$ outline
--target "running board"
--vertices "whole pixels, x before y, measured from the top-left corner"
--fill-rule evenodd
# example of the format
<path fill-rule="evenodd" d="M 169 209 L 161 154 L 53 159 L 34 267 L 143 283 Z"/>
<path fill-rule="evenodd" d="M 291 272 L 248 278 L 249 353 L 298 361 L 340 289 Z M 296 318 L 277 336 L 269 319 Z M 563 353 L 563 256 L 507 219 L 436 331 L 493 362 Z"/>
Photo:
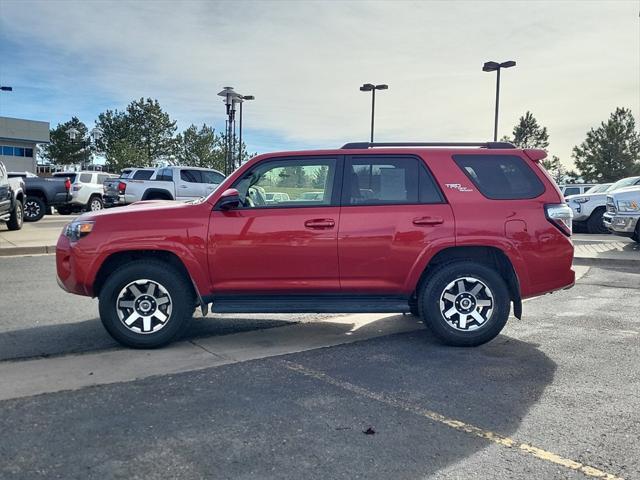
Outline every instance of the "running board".
<path fill-rule="evenodd" d="M 249 296 L 241 295 L 230 295 L 228 296 L 215 296 L 203 299 L 207 303 L 212 302 L 212 312 L 217 313 L 396 313 L 409 312 L 408 298 L 400 296 L 344 295 L 253 295 Z"/>

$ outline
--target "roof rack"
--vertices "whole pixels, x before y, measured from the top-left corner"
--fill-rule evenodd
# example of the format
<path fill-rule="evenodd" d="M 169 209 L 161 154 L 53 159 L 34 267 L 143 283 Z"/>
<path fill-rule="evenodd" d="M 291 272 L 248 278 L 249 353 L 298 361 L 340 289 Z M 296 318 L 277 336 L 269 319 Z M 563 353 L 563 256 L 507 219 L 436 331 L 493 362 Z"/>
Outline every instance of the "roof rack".
<path fill-rule="evenodd" d="M 490 149 L 506 149 L 517 148 L 512 143 L 506 142 L 380 142 L 371 143 L 369 142 L 351 142 L 342 146 L 341 149 L 365 149 L 377 147 L 478 147 Z"/>

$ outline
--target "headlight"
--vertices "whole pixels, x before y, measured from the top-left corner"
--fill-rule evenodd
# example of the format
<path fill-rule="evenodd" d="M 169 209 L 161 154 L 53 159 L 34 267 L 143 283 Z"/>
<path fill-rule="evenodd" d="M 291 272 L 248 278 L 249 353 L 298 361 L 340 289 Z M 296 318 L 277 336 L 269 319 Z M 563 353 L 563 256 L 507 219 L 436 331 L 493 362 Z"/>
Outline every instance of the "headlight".
<path fill-rule="evenodd" d="M 67 225 L 64 230 L 64 235 L 72 241 L 77 241 L 81 238 L 86 236 L 92 231 L 95 222 L 91 221 L 74 221 Z"/>
<path fill-rule="evenodd" d="M 617 203 L 618 207 L 618 211 L 625 212 L 635 212 L 640 211 L 640 206 L 637 201 L 633 200 L 629 201 L 618 201 Z"/>
<path fill-rule="evenodd" d="M 588 197 L 584 197 L 580 198 L 573 199 L 571 200 L 577 203 L 585 203 L 589 201 L 591 199 Z"/>

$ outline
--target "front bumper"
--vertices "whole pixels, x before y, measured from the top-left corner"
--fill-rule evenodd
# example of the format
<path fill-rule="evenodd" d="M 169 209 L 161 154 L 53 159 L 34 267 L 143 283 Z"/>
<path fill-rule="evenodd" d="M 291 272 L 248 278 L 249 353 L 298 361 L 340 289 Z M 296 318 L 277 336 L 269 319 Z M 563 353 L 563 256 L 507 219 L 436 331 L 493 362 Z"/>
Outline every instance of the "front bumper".
<path fill-rule="evenodd" d="M 618 213 L 614 214 L 608 212 L 603 215 L 603 223 L 605 227 L 615 234 L 623 236 L 632 236 L 634 233 L 640 217 L 640 214 L 624 214 Z"/>
<path fill-rule="evenodd" d="M 568 204 L 572 210 L 573 214 L 573 222 L 582 222 L 588 220 L 589 216 L 590 216 L 591 210 L 588 212 L 586 212 L 584 203 L 578 203 L 571 200 Z"/>

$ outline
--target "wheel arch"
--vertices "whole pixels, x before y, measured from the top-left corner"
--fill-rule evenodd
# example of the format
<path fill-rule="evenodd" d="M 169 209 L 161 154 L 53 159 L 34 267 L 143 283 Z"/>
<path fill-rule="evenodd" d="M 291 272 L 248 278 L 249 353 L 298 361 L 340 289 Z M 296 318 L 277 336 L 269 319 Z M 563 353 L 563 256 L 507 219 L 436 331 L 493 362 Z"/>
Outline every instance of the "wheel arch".
<path fill-rule="evenodd" d="M 148 259 L 152 260 L 156 259 L 173 266 L 189 279 L 199 303 L 203 304 L 202 297 L 196 281 L 193 277 L 182 259 L 174 252 L 166 250 L 128 250 L 111 253 L 102 263 L 96 274 L 93 284 L 93 296 L 99 296 L 100 292 L 109 276 L 121 266 L 133 260 Z"/>
<path fill-rule="evenodd" d="M 514 314 L 516 318 L 520 319 L 522 315 L 522 303 L 520 286 L 520 282 L 512 261 L 506 253 L 499 248 L 491 246 L 452 246 L 439 251 L 431 258 L 422 272 L 415 287 L 412 297 L 413 299 L 432 272 L 444 264 L 465 260 L 473 261 L 490 267 L 496 270 L 505 281 L 507 285 L 513 306 Z"/>

